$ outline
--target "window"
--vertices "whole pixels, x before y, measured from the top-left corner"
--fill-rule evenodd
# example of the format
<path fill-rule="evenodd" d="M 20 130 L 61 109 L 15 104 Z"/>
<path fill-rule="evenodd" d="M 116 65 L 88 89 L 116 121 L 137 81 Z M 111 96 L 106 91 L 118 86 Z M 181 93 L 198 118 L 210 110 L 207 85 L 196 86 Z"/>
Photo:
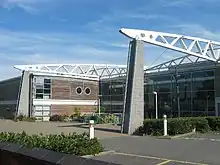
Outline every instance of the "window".
<path fill-rule="evenodd" d="M 51 80 L 49 79 L 44 79 L 44 84 L 50 84 L 51 82 Z"/>
<path fill-rule="evenodd" d="M 36 93 L 40 94 L 39 93 L 43 94 L 43 89 L 41 89 L 37 88 L 36 91 Z"/>
<path fill-rule="evenodd" d="M 43 99 L 43 94 L 36 94 L 36 99 Z"/>
<path fill-rule="evenodd" d="M 91 93 L 91 89 L 88 87 L 86 87 L 85 90 L 85 94 L 89 95 Z"/>
<path fill-rule="evenodd" d="M 192 74 L 194 79 L 195 78 L 199 78 L 210 77 L 214 76 L 214 71 L 210 70 L 206 70 L 208 71 L 203 71 L 193 72 Z"/>
<path fill-rule="evenodd" d="M 49 84 L 44 84 L 44 88 L 49 88 L 50 90 L 51 86 L 50 84 Z"/>
<path fill-rule="evenodd" d="M 44 89 L 44 94 L 50 94 L 51 90 L 50 92 L 50 89 Z"/>
<path fill-rule="evenodd" d="M 39 77 L 35 77 L 34 79 L 33 90 L 34 94 L 34 98 L 39 99 L 50 99 L 51 97 L 51 80 L 47 78 Z"/>
<path fill-rule="evenodd" d="M 210 79 L 212 80 L 205 80 L 197 81 L 193 81 L 192 86 L 193 90 L 192 88 L 193 91 L 206 90 L 214 90 L 214 79 Z"/>
<path fill-rule="evenodd" d="M 82 94 L 82 88 L 81 87 L 77 87 L 76 90 L 77 95 L 78 94 Z"/>

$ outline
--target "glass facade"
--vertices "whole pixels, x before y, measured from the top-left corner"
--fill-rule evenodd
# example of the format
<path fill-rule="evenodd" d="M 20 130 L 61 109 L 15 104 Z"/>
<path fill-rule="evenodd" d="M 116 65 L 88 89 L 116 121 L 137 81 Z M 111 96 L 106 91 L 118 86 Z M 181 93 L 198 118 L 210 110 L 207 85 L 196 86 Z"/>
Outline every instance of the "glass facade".
<path fill-rule="evenodd" d="M 101 106 L 104 107 L 106 112 L 115 113 L 121 113 L 123 109 L 123 105 L 125 89 L 125 79 L 107 79 L 109 80 L 104 80 L 100 81 L 99 89 L 101 96 Z"/>
<path fill-rule="evenodd" d="M 162 117 L 163 114 L 167 114 L 170 117 L 177 117 L 179 113 L 181 117 L 182 116 L 215 116 L 215 90 L 214 86 L 215 74 L 215 70 L 214 70 L 190 71 L 178 72 L 170 73 L 172 72 L 162 73 L 157 73 L 146 75 L 145 82 L 144 90 L 145 110 L 145 117 L 151 118 L 155 118 L 155 102 L 156 104 L 155 95 L 153 92 L 157 92 L 158 116 Z M 119 113 L 123 111 L 123 105 L 125 89 L 125 78 L 123 79 L 115 79 L 101 80 L 100 85 L 101 105 L 105 108 L 106 112 L 113 113 Z"/>
<path fill-rule="evenodd" d="M 178 108 L 181 116 L 215 116 L 215 105 L 214 82 L 214 74 L 215 74 L 214 70 L 205 70 L 203 71 L 183 72 L 171 74 L 163 75 L 154 75 L 149 77 L 151 81 L 146 85 L 145 100 L 145 104 L 146 108 L 145 109 L 146 113 L 149 118 L 155 117 L 155 100 L 153 92 L 156 91 L 158 95 L 158 113 L 161 118 L 164 113 L 171 117 L 178 117 Z"/>

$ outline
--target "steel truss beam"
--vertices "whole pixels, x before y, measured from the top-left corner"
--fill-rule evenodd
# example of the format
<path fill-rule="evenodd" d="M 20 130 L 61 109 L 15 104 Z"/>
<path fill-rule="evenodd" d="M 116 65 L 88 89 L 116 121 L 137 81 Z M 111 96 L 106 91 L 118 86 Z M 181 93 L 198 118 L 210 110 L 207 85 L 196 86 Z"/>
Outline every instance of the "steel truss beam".
<path fill-rule="evenodd" d="M 196 65 L 206 61 L 207 63 L 207 60 L 202 58 L 188 55 L 187 55 L 180 57 L 163 63 L 150 67 L 146 69 L 145 70 L 146 73 L 158 72 L 162 71 L 166 71 L 170 69 L 170 70 L 176 68 L 178 69 L 179 67 L 187 65 L 189 67 L 196 67 Z M 212 61 L 208 61 L 210 62 L 214 64 L 216 63 Z"/>
<path fill-rule="evenodd" d="M 77 78 L 91 79 L 95 79 L 97 80 L 101 78 L 112 78 L 118 76 L 124 76 L 126 73 L 126 65 L 113 65 L 95 64 L 41 64 L 37 65 L 15 65 L 14 68 L 24 71 L 28 71 L 34 73 L 44 73 L 48 75 L 58 75 L 69 76 Z"/>
<path fill-rule="evenodd" d="M 144 42 L 176 51 L 187 54 L 186 55 L 166 62 L 160 64 L 149 68 L 145 67 L 145 72 L 152 72 L 166 70 L 175 66 L 177 67 L 182 64 L 195 64 L 202 61 L 206 61 L 206 60 L 218 63 L 220 59 L 220 42 L 217 42 L 199 38 L 195 37 L 186 36 L 175 34 L 167 33 L 152 31 L 132 29 L 127 29 L 123 28 L 119 30 L 123 34 L 133 39 L 135 38 Z M 116 65 L 94 64 L 40 64 L 38 65 L 15 65 L 14 68 L 24 71 L 29 71 L 34 73 L 50 75 L 54 75 L 59 76 L 59 75 L 85 79 L 98 80 L 104 78 L 109 78 L 125 76 L 127 67 L 126 65 Z"/>
<path fill-rule="evenodd" d="M 129 29 L 123 28 L 119 30 L 121 31 L 120 32 L 126 36 L 133 39 L 135 38 L 144 42 L 158 46 L 173 50 L 193 56 L 205 59 L 211 61 L 218 62 L 219 60 L 220 50 L 219 52 L 220 46 L 220 42 L 217 42 L 199 38 L 195 37 L 186 36 L 175 34 L 152 31 L 144 30 Z"/>

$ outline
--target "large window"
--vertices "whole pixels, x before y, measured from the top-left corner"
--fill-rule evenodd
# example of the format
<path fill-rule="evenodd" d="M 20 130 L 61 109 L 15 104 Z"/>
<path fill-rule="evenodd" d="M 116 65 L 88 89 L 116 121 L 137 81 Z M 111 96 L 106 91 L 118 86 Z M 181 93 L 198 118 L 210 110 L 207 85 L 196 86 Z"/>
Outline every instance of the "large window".
<path fill-rule="evenodd" d="M 147 77 L 153 81 L 153 85 L 152 83 L 148 83 L 145 88 L 145 112 L 152 114 L 148 117 L 155 117 L 155 95 L 152 94 L 152 91 L 156 91 L 158 96 L 158 113 L 160 117 L 165 113 L 174 117 L 178 117 L 178 107 L 180 107 L 180 116 L 204 116 L 208 115 L 211 116 L 215 115 L 215 111 L 214 82 L 214 70 L 205 70 L 203 71 L 196 71 L 188 72 L 176 73 L 176 75 L 170 73 L 170 82 L 169 79 L 169 75 L 166 76 L 162 75 L 152 76 Z"/>
<path fill-rule="evenodd" d="M 101 105 L 106 109 L 104 110 L 108 113 L 115 113 L 122 112 L 123 108 L 124 95 L 125 87 L 125 79 L 110 79 L 108 80 L 104 80 L 100 81 L 100 89 L 101 101 Z"/>
<path fill-rule="evenodd" d="M 34 98 L 37 99 L 50 99 L 51 97 L 51 79 L 40 77 L 36 77 L 35 76 L 33 85 L 35 93 L 34 94 Z"/>
<path fill-rule="evenodd" d="M 157 74 L 159 73 L 145 75 L 144 95 L 145 107 L 145 111 L 146 117 L 155 118 L 155 110 L 156 98 L 153 92 L 157 92 L 157 96 L 158 114 L 160 118 L 164 113 L 171 117 L 176 117 L 179 115 L 178 108 L 180 108 L 180 116 L 204 116 L 208 115 L 211 116 L 215 115 L 215 101 L 214 84 L 215 70 L 202 70 L 200 71 L 192 70 L 184 72 L 178 72 L 163 74 Z M 100 89 L 102 95 L 101 100 L 103 103 L 106 102 L 105 106 L 107 111 L 109 112 L 118 110 L 123 108 L 115 108 L 124 101 L 125 83 L 126 79 L 122 80 L 116 79 L 112 80 L 110 79 L 105 81 L 101 82 Z"/>

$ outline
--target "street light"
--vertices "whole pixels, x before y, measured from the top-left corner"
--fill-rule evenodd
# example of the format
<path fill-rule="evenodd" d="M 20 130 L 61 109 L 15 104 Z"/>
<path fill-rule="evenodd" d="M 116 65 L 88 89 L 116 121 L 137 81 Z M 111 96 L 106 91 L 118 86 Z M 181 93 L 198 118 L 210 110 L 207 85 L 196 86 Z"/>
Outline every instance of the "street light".
<path fill-rule="evenodd" d="M 156 101 L 155 106 L 156 108 L 155 107 L 156 111 L 156 119 L 158 119 L 158 106 L 157 93 L 158 92 L 154 91 L 153 94 L 155 94 L 155 99 Z"/>
<path fill-rule="evenodd" d="M 101 109 L 100 110 L 101 106 L 100 103 L 101 105 L 100 97 L 102 97 L 102 95 L 98 95 L 98 113 L 100 117 L 100 115 L 101 111 L 100 113 Z"/>
<path fill-rule="evenodd" d="M 179 84 L 178 79 L 180 76 L 177 71 L 176 66 L 175 68 L 175 75 L 172 75 L 175 81 L 176 89 L 176 96 L 177 102 L 178 116 L 179 118 L 181 116 L 180 107 L 180 102 L 179 93 L 180 95 L 179 90 Z"/>
<path fill-rule="evenodd" d="M 206 97 L 207 106 L 206 109 L 206 114 L 208 117 L 209 104 L 209 100 L 210 96 L 208 94 Z"/>

